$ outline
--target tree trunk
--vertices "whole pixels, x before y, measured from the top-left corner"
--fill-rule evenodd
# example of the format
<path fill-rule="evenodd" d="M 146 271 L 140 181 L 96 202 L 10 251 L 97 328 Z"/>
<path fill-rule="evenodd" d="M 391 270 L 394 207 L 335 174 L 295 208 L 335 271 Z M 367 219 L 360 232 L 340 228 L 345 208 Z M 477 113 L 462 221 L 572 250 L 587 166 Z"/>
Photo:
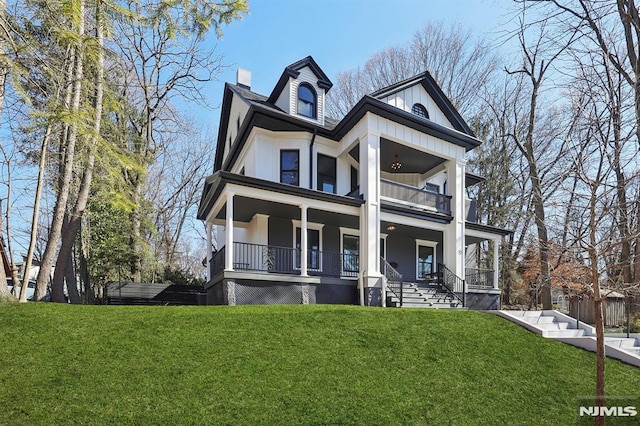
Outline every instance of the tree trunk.
<path fill-rule="evenodd" d="M 20 293 L 20 301 L 22 302 L 26 301 L 26 289 L 29 277 L 27 271 L 30 271 L 34 254 L 37 237 L 37 233 L 39 217 L 39 210 L 42 194 L 42 190 L 44 183 L 44 175 L 46 164 L 47 152 L 52 130 L 52 126 L 50 123 L 46 129 L 41 148 L 38 175 L 31 225 L 30 240 L 27 255 L 25 262 L 25 273 L 22 284 L 25 291 Z"/>
<path fill-rule="evenodd" d="M 594 301 L 595 324 L 596 334 L 596 406 L 605 406 L 605 352 L 604 331 L 603 310 L 599 282 L 600 277 L 598 265 L 598 259 L 597 246 L 599 242 L 596 234 L 597 226 L 597 214 L 596 210 L 598 181 L 592 183 L 590 205 L 589 238 L 589 245 L 588 252 L 591 270 Z M 595 421 L 595 424 L 604 426 L 605 420 L 603 416 L 598 416 Z"/>
<path fill-rule="evenodd" d="M 65 265 L 72 266 L 71 257 L 74 244 L 80 228 L 81 221 L 89 199 L 95 161 L 95 154 L 101 129 L 101 123 L 103 104 L 104 82 L 104 33 L 103 8 L 102 1 L 96 1 L 96 37 L 98 42 L 94 108 L 94 120 L 92 140 L 89 146 L 89 153 L 75 205 L 69 221 L 62 229 L 62 242 L 57 261 L 53 280 L 54 286 L 61 286 L 64 278 Z M 82 303 L 75 286 L 73 298 L 70 289 L 69 293 L 72 303 Z M 66 286 L 69 290 L 69 281 Z"/>
<path fill-rule="evenodd" d="M 73 171 L 73 166 L 78 129 L 78 123 L 74 120 L 70 125 L 66 140 L 65 158 L 60 181 L 61 182 L 54 209 L 52 223 L 37 280 L 35 300 L 42 300 L 45 295 L 58 244 L 60 240 L 62 228 L 70 190 Z M 73 95 L 71 107 L 71 115 L 77 118 L 81 103 L 83 72 L 83 58 L 81 46 L 75 45 L 73 49 L 72 60 L 74 64 L 73 81 Z M 77 25 L 78 35 L 82 38 L 84 34 L 84 1 L 81 1 Z M 63 289 L 55 285 L 52 289 L 52 301 L 65 302 Z"/>

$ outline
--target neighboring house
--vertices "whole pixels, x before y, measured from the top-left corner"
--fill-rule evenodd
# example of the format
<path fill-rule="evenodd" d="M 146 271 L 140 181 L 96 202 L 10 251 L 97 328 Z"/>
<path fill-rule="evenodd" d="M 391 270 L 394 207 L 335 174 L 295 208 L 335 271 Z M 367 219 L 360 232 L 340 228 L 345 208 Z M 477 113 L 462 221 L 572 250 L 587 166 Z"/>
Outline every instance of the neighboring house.
<path fill-rule="evenodd" d="M 498 276 L 498 244 L 507 231 L 475 222 L 475 203 L 465 197 L 465 187 L 479 183 L 484 179 L 466 172 L 466 153 L 481 144 L 428 72 L 393 85 L 362 98 L 340 122 L 325 115 L 326 95 L 333 85 L 312 57 L 307 57 L 286 67 L 272 92 L 267 97 L 251 91 L 250 72 L 238 69 L 238 83 L 225 85 L 213 175 L 207 177 L 197 217 L 206 222 L 209 258 L 207 296 L 209 304 L 342 303 L 384 306 L 464 306 L 481 309 L 497 309 L 499 301 Z M 487 240 L 492 242 L 494 271 L 475 270 L 472 256 L 466 256 Z M 213 250 L 213 228 L 216 227 L 217 251 Z"/>

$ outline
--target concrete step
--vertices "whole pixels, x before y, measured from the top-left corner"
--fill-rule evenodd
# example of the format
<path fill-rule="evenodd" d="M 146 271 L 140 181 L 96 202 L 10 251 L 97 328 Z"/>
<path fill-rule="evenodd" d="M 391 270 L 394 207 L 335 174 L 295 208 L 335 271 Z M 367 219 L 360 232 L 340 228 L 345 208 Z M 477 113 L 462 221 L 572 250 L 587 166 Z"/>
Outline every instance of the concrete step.
<path fill-rule="evenodd" d="M 632 348 L 636 347 L 636 338 L 619 338 L 605 337 L 605 344 L 623 349 Z"/>
<path fill-rule="evenodd" d="M 533 320 L 528 322 L 537 324 L 554 323 L 555 319 L 555 317 L 551 316 L 543 316 L 545 315 L 538 317 L 535 321 L 535 323 Z"/>
<path fill-rule="evenodd" d="M 533 322 L 538 320 L 539 318 L 543 316 L 541 311 L 509 311 L 509 314 L 516 317 L 522 318 L 527 321 L 530 322 L 534 323 Z"/>
<path fill-rule="evenodd" d="M 538 328 L 546 330 L 566 330 L 571 327 L 569 327 L 569 323 L 565 322 L 538 322 L 536 324 Z"/>
<path fill-rule="evenodd" d="M 584 337 L 585 331 L 581 329 L 575 330 L 577 329 L 564 329 L 562 330 L 551 330 L 547 331 L 548 337 L 555 338 L 563 338 L 580 337 Z"/>

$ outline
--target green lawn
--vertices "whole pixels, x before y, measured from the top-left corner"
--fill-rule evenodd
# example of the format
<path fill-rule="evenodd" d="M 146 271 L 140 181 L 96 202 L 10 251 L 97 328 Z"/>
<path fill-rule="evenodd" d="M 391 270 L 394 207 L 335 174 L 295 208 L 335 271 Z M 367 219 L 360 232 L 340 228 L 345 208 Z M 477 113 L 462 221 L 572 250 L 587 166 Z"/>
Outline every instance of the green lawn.
<path fill-rule="evenodd" d="M 536 336 L 496 316 L 468 311 L 382 309 L 338 306 L 174 307 L 80 306 L 30 303 L 0 305 L 0 425 L 67 424 L 320 424 L 418 424 L 557 425 L 576 424 L 577 396 L 593 395 L 595 363 L 594 354 Z M 640 394 L 640 370 L 613 360 L 607 360 L 607 388 L 610 395 L 624 396 Z"/>

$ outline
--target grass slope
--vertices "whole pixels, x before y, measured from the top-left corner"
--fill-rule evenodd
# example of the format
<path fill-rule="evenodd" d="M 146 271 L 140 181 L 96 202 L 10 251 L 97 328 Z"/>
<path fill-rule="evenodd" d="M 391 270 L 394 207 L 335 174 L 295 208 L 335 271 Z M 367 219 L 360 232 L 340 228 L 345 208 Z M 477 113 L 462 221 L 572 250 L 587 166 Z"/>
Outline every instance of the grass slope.
<path fill-rule="evenodd" d="M 357 424 L 576 424 L 577 396 L 593 395 L 595 358 L 591 353 L 538 337 L 494 315 L 463 311 L 381 309 L 337 306 L 159 307 L 79 306 L 33 303 L 0 305 L 0 424 Z M 636 395 L 640 387 L 639 370 L 611 359 L 607 361 L 607 388 L 610 395 Z"/>

